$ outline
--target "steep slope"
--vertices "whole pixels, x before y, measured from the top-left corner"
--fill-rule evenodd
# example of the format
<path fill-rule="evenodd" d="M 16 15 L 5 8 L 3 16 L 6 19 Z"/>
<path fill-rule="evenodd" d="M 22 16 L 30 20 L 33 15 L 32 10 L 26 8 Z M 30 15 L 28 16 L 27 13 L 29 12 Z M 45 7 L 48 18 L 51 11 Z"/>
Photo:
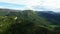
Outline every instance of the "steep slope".
<path fill-rule="evenodd" d="M 0 19 L 0 23 L 1 25 L 0 26 L 1 28 L 0 28 L 0 34 L 17 34 L 20 33 L 21 34 L 24 31 L 24 34 L 31 34 L 34 33 L 34 32 L 37 33 L 37 31 L 36 30 L 38 29 L 38 27 L 44 28 L 41 31 L 45 28 L 48 30 L 48 28 L 45 27 L 48 27 L 48 25 L 50 25 L 47 21 L 45 21 L 45 19 L 42 18 L 42 17 L 40 17 L 36 14 L 37 13 L 31 10 L 24 10 L 24 11 L 20 11 L 20 12 L 10 12 L 8 14 L 6 14 L 6 16 L 0 16 L 1 19 Z M 16 21 L 15 18 L 17 18 Z M 32 32 L 33 31 L 33 32 Z M 35 31 L 36 31 L 36 32 Z M 43 33 L 43 32 L 42 33 Z"/>

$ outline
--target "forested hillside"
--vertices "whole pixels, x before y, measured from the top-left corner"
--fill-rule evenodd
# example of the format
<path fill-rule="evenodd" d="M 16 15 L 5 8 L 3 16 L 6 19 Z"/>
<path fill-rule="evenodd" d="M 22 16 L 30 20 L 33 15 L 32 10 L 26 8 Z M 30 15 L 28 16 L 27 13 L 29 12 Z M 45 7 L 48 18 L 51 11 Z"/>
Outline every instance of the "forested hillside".
<path fill-rule="evenodd" d="M 50 22 L 56 25 L 59 25 L 60 27 L 60 14 L 52 11 L 48 12 L 50 11 L 42 11 L 38 12 L 38 15 L 41 16 Z"/>
<path fill-rule="evenodd" d="M 52 23 L 48 21 L 44 18 L 40 16 L 38 16 L 37 12 L 32 10 L 22 10 L 24 11 L 15 10 L 1 9 L 0 10 L 0 34 L 60 34 L 60 26 L 52 24 Z"/>

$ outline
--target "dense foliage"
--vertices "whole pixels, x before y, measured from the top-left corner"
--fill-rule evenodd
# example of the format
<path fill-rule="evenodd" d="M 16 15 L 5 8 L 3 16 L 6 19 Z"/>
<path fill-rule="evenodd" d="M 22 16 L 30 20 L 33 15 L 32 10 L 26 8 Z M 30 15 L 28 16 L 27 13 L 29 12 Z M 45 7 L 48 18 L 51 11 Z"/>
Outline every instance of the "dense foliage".
<path fill-rule="evenodd" d="M 5 15 L 1 16 L 0 17 L 0 34 L 60 34 L 59 26 L 55 25 L 52 24 L 43 18 L 39 16 L 38 16 L 37 12 L 30 10 L 26 10 L 22 11 L 17 12 L 16 10 L 16 12 L 12 11 L 8 12 L 8 10 L 5 14 L 4 11 L 0 14 L 2 15 L 2 13 Z M 57 29 L 59 30 L 56 30 Z"/>

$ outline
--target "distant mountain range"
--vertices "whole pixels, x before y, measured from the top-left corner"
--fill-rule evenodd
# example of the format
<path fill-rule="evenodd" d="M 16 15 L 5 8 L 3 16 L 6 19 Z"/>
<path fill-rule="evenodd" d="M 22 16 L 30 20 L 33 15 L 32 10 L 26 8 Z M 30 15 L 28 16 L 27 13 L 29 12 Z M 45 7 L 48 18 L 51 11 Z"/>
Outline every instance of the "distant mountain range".
<path fill-rule="evenodd" d="M 59 25 L 60 25 L 60 12 L 56 12 L 50 11 L 37 11 L 38 16 L 45 18 L 46 20 L 54 24 Z M 13 15 L 11 12 L 18 12 L 22 10 L 18 10 L 6 9 L 0 9 L 0 16 L 8 15 L 10 12 L 11 14 L 9 15 Z"/>
<path fill-rule="evenodd" d="M 56 12 L 58 13 L 51 11 L 40 11 L 39 10 L 38 15 L 43 17 L 44 18 L 48 21 L 54 24 L 59 25 L 60 25 L 60 12 Z"/>

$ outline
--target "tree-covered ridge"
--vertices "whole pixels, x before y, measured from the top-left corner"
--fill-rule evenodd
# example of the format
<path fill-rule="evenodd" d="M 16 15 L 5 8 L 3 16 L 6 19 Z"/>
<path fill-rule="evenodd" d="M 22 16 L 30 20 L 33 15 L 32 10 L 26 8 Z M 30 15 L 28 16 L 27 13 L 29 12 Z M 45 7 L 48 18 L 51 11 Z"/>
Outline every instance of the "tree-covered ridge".
<path fill-rule="evenodd" d="M 60 34 L 60 31 L 57 30 L 56 32 L 56 30 L 57 28 L 55 27 L 60 27 L 56 25 L 52 25 L 47 21 L 43 18 L 37 15 L 37 12 L 30 10 L 25 10 L 23 11 L 16 12 L 12 11 L 14 12 L 10 11 L 10 12 L 6 14 L 4 12 L 5 15 L 4 16 L 0 16 L 0 34 L 52 34 L 50 33 L 55 34 Z"/>

